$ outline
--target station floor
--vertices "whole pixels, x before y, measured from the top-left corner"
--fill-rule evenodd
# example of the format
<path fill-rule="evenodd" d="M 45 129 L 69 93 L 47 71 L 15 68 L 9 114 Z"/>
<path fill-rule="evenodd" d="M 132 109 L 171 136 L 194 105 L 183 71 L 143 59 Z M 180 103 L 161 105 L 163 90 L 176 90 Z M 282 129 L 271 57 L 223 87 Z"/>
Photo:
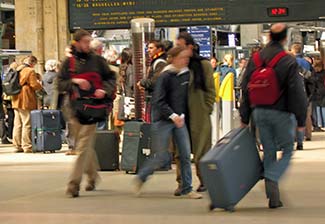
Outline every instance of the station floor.
<path fill-rule="evenodd" d="M 159 172 L 150 179 L 145 186 L 141 197 L 134 197 L 133 192 L 133 183 L 134 175 L 128 175 L 123 172 L 100 172 L 102 179 L 95 192 L 86 192 L 82 190 L 79 198 L 67 198 L 64 193 L 67 180 L 75 156 L 66 156 L 64 147 L 61 152 L 53 154 L 18 154 L 12 153 L 12 146 L 0 145 L 0 224 L 67 224 L 82 223 L 93 224 L 101 223 L 110 224 L 160 224 L 164 223 L 209 224 L 215 223 L 232 224 L 272 224 L 276 223 L 287 224 L 325 224 L 325 133 L 314 133 L 313 142 L 305 142 L 305 150 L 295 152 L 291 166 L 280 185 L 282 193 L 282 197 L 285 207 L 277 210 L 271 210 L 267 208 L 267 202 L 265 198 L 263 182 L 258 183 L 250 193 L 238 204 L 234 213 L 230 213 L 219 210 L 208 212 L 209 199 L 208 195 L 204 193 L 204 199 L 200 200 L 180 199 L 172 195 L 176 186 L 175 179 L 175 169 L 167 172 Z M 194 177 L 194 186 L 196 187 L 198 183 Z"/>

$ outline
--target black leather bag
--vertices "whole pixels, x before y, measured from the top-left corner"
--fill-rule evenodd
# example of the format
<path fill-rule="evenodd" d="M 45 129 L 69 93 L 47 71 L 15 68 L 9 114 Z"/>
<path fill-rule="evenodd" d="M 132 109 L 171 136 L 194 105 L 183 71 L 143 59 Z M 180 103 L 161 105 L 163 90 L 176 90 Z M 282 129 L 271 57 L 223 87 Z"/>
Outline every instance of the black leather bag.
<path fill-rule="evenodd" d="M 81 124 L 93 124 L 104 120 L 107 118 L 109 109 L 109 103 L 106 101 L 101 99 L 89 98 L 78 98 L 71 101 L 71 105 L 74 111 L 75 111 L 75 115 L 78 119 Z"/>

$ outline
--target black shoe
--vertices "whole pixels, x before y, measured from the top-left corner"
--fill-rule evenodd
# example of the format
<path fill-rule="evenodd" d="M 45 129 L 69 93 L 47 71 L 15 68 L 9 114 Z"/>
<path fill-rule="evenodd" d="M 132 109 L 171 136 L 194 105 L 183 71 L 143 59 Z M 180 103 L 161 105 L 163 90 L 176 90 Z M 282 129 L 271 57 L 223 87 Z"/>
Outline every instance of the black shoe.
<path fill-rule="evenodd" d="M 312 141 L 312 139 L 310 138 L 306 138 L 306 141 Z"/>
<path fill-rule="evenodd" d="M 283 207 L 283 204 L 280 199 L 280 194 L 279 190 L 278 183 L 276 182 L 266 178 L 265 181 L 266 194 L 268 199 L 269 199 L 269 208 L 272 209 Z"/>
<path fill-rule="evenodd" d="M 1 143 L 2 144 L 13 144 L 6 138 L 2 140 Z"/>
<path fill-rule="evenodd" d="M 274 209 L 283 207 L 283 203 L 280 201 L 272 201 L 270 198 L 269 203 L 269 207 L 270 209 Z"/>
<path fill-rule="evenodd" d="M 195 191 L 199 192 L 203 192 L 207 191 L 206 187 L 202 184 L 197 188 L 197 190 Z"/>
<path fill-rule="evenodd" d="M 303 150 L 303 145 L 302 144 L 298 144 L 296 148 L 296 150 Z"/>

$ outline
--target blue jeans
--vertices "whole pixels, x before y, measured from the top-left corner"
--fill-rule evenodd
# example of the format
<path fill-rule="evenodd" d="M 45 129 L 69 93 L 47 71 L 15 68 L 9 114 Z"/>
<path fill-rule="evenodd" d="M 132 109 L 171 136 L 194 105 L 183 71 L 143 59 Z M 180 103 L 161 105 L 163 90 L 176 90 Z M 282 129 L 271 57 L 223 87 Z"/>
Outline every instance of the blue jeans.
<path fill-rule="evenodd" d="M 172 136 L 176 143 L 179 153 L 181 169 L 182 186 L 182 194 L 186 194 L 192 191 L 192 179 L 191 160 L 190 156 L 191 150 L 189 134 L 186 125 L 181 128 L 177 128 L 171 121 L 159 121 L 152 124 L 151 130 L 152 136 L 152 145 L 153 155 L 140 169 L 138 173 L 138 178 L 144 182 L 147 180 L 148 176 L 154 173 L 154 171 L 167 165 L 171 161 L 170 155 L 168 150 L 170 141 L 170 137 Z"/>
<path fill-rule="evenodd" d="M 97 128 L 97 130 L 108 130 L 107 124 L 108 120 L 106 119 L 103 121 L 98 122 L 96 126 Z"/>
<path fill-rule="evenodd" d="M 303 130 L 304 131 L 299 131 L 297 130 L 296 134 L 297 144 L 299 145 L 303 145 L 303 143 L 305 135 L 305 131 Z"/>
<path fill-rule="evenodd" d="M 324 129 L 325 125 L 325 107 L 321 107 L 317 106 L 316 109 L 317 119 L 317 123 L 318 127 L 323 127 Z"/>
<path fill-rule="evenodd" d="M 288 168 L 294 146 L 295 137 L 296 129 L 296 120 L 294 115 L 290 113 L 275 110 L 256 108 L 253 113 L 254 120 L 259 130 L 261 142 L 263 146 L 264 150 L 264 177 L 273 181 L 278 182 L 280 178 L 286 170 Z M 281 159 L 277 161 L 277 152 L 278 148 L 282 150 L 283 154 Z"/>

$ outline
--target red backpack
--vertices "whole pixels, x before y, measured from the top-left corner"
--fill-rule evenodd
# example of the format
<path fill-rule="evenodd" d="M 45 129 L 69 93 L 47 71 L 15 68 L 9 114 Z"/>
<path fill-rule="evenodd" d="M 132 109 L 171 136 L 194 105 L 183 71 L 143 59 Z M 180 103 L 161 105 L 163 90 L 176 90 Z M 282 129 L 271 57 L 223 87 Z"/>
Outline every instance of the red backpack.
<path fill-rule="evenodd" d="M 265 105 L 271 105 L 275 104 L 280 97 L 282 93 L 280 89 L 278 79 L 276 73 L 274 69 L 275 66 L 279 61 L 281 59 L 288 54 L 284 51 L 279 52 L 269 63 L 265 65 L 263 61 L 261 60 L 260 53 L 255 53 L 253 56 L 253 60 L 255 64 L 256 68 L 251 77 L 248 86 L 250 105 L 254 106 Z"/>

